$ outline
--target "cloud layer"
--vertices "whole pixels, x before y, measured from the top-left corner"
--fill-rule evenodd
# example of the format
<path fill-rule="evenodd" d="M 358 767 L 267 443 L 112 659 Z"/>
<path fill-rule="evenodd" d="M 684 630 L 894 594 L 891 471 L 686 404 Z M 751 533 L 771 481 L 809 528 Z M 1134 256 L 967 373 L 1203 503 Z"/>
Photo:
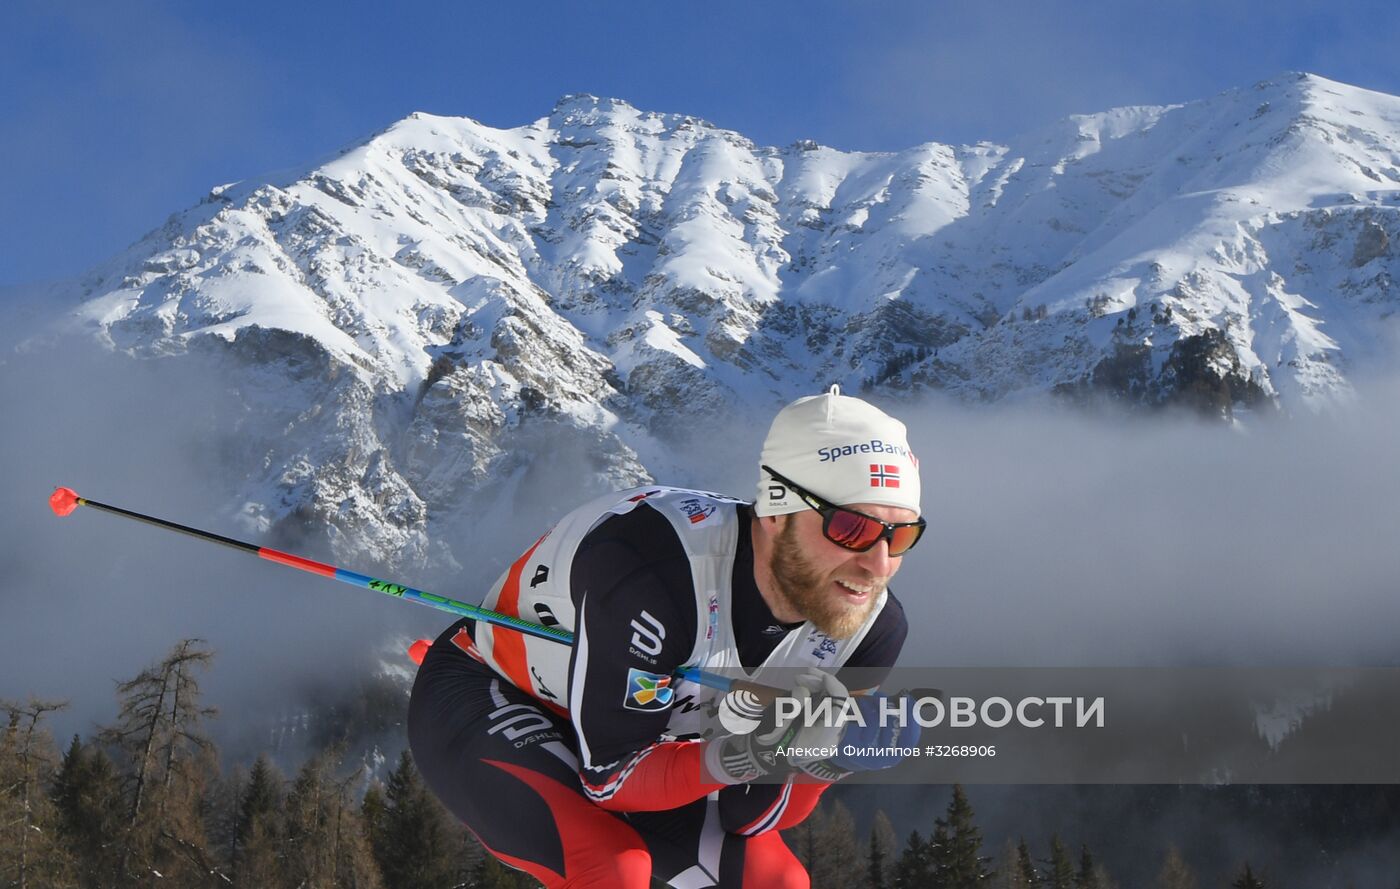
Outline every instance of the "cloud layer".
<path fill-rule="evenodd" d="M 1393 579 L 1399 575 L 1400 480 L 1390 456 L 1400 428 L 1400 387 L 1377 381 L 1350 407 L 1292 420 L 1253 416 L 1231 426 L 1178 416 L 1088 414 L 1049 404 L 972 408 L 926 399 L 889 408 L 907 421 L 922 461 L 928 533 L 892 584 L 913 624 L 902 662 L 909 666 L 1393 664 L 1393 629 L 1400 621 Z M 52 487 L 63 483 L 90 497 L 239 538 L 237 489 L 252 467 L 231 465 L 240 435 L 236 420 L 219 414 L 219 381 L 201 378 L 190 366 L 66 352 L 54 343 L 4 359 L 0 389 L 9 431 L 1 442 L 0 541 L 7 570 L 0 589 L 0 697 L 36 694 L 75 701 L 66 731 L 83 731 L 112 710 L 112 681 L 132 675 L 184 636 L 206 637 L 220 655 L 209 682 L 211 695 L 236 717 L 303 688 L 374 664 L 391 638 L 435 635 L 452 618 L 87 509 L 57 520 L 45 504 Z M 480 522 L 437 531 L 450 537 L 462 569 L 390 578 L 470 602 L 555 519 L 584 497 L 567 480 L 582 475 L 588 454 L 556 456 L 515 502 L 480 505 Z M 694 452 L 672 452 L 653 468 L 659 481 L 751 496 L 768 416 L 697 420 Z"/>

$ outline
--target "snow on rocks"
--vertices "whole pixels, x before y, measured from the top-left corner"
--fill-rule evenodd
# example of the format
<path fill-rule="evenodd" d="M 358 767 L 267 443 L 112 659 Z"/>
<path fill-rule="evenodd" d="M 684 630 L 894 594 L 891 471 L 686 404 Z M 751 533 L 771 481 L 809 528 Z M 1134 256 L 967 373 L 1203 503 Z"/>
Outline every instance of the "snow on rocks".
<path fill-rule="evenodd" d="M 597 451 L 589 485 L 648 478 L 638 456 L 693 417 L 772 405 L 831 383 L 888 394 L 933 387 L 976 401 L 1040 392 L 1191 405 L 1223 414 L 1244 403 L 1302 409 L 1349 396 L 1349 375 L 1388 347 L 1379 327 L 1395 313 L 1400 213 L 1400 99 L 1305 75 L 1291 75 L 1193 103 L 1079 115 L 1001 145 L 923 145 L 892 153 L 847 152 L 806 142 L 772 149 L 691 116 L 645 112 L 617 99 L 566 95 L 546 117 L 514 129 L 416 113 L 320 165 L 222 187 L 83 279 L 76 319 L 109 348 L 145 357 L 219 353 L 240 400 L 272 415 L 245 493 L 262 524 L 327 522 L 333 545 L 352 549 L 372 537 L 387 563 L 434 557 L 426 530 L 432 517 L 502 491 L 530 460 L 522 441 L 547 452 L 552 440 Z"/>

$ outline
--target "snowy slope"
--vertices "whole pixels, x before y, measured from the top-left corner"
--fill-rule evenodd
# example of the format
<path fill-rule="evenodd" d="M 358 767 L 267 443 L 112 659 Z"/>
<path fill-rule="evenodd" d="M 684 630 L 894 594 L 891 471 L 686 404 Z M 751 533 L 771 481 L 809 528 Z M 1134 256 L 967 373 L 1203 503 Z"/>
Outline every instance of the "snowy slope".
<path fill-rule="evenodd" d="M 740 407 L 766 408 L 831 382 L 888 395 L 935 387 L 975 401 L 1039 392 L 1190 404 L 1223 414 L 1247 404 L 1294 410 L 1348 396 L 1354 370 L 1388 357 L 1379 332 L 1396 307 L 1394 238 L 1400 229 L 1400 99 L 1304 75 L 1291 75 L 1182 106 L 1125 108 L 1071 118 L 1003 145 L 921 145 L 896 153 L 853 153 L 809 143 L 770 148 L 692 117 L 643 112 L 619 100 L 570 95 L 534 124 L 501 131 L 467 119 L 414 114 L 325 163 L 270 178 L 224 186 L 82 280 L 74 318 L 108 347 L 139 356 L 217 355 L 263 432 L 249 448 L 246 519 L 266 528 L 287 522 L 332 528 L 330 544 L 395 563 L 429 556 L 429 517 L 449 514 L 476 498 L 509 495 L 545 448 L 585 454 L 593 487 L 638 482 L 692 419 Z"/>

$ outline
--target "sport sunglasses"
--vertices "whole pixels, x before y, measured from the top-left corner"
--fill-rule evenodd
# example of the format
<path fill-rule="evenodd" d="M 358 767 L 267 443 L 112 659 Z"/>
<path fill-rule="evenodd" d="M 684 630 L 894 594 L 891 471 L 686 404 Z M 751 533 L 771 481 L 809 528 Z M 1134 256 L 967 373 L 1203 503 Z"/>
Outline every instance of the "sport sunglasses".
<path fill-rule="evenodd" d="M 766 465 L 762 465 L 762 469 L 778 482 L 795 492 L 807 506 L 818 512 L 823 518 L 823 535 L 830 541 L 846 549 L 856 552 L 867 552 L 882 539 L 888 540 L 890 557 L 900 556 L 912 548 L 922 536 L 927 522 L 921 517 L 914 522 L 889 523 L 864 513 L 834 504 L 797 484 Z"/>

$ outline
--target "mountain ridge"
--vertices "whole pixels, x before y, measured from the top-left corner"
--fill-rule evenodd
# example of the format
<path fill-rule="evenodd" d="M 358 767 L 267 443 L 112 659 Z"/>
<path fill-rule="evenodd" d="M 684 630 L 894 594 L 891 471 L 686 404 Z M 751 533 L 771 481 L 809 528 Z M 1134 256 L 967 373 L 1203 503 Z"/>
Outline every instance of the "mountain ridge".
<path fill-rule="evenodd" d="M 1001 145 L 926 143 L 896 152 L 846 152 L 804 141 L 774 148 L 688 115 L 645 112 L 620 99 L 564 95 L 547 116 L 511 129 L 417 112 L 315 164 L 217 188 L 81 281 L 72 319 L 106 348 L 141 357 L 217 356 L 256 443 L 245 519 L 260 527 L 327 524 L 333 549 L 361 550 L 386 563 L 432 557 L 435 523 L 480 497 L 507 498 L 544 449 L 577 452 L 588 489 L 647 481 L 695 423 L 737 411 L 758 413 L 834 382 L 881 400 L 937 390 L 974 403 L 1049 393 L 1151 406 L 1184 404 L 1226 418 L 1241 409 L 1305 411 L 1350 397 L 1352 372 L 1389 356 L 1377 329 L 1395 312 L 1393 240 L 1400 232 L 1400 99 L 1297 73 L 1194 102 L 1075 115 Z M 277 417 L 274 435 L 254 418 Z"/>

